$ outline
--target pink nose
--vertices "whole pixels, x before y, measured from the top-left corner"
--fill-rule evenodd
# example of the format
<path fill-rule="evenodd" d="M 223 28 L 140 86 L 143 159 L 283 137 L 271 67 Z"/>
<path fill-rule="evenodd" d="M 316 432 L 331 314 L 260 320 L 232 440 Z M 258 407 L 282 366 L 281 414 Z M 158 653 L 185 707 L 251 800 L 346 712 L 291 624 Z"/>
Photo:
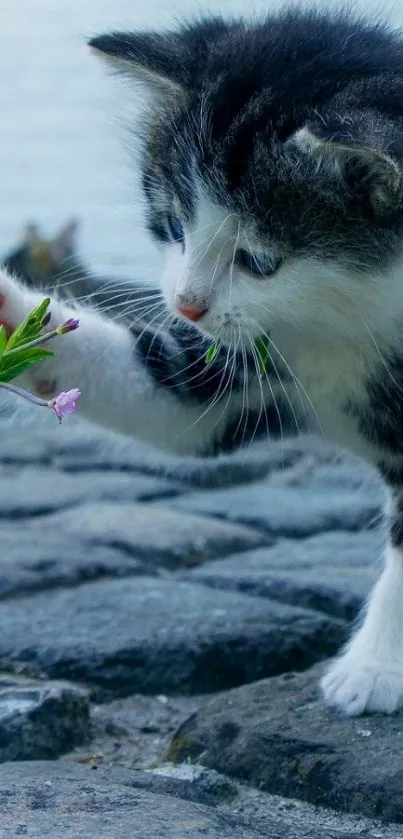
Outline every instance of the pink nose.
<path fill-rule="evenodd" d="M 194 305 L 188 305 L 186 306 L 178 305 L 177 308 L 180 314 L 186 318 L 194 322 L 200 320 L 207 310 L 205 307 Z"/>

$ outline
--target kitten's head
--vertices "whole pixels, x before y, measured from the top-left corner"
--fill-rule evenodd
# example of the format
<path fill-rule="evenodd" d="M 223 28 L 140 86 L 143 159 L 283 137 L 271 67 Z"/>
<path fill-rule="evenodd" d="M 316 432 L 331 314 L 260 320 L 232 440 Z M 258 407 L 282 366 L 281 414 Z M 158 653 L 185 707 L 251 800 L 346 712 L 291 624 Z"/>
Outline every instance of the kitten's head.
<path fill-rule="evenodd" d="M 357 328 L 358 314 L 373 322 L 381 313 L 401 247 L 403 224 L 402 136 L 395 119 L 403 114 L 403 43 L 385 28 L 367 25 L 348 16 L 290 10 L 257 23 L 208 18 L 170 33 L 115 33 L 93 39 L 90 45 L 107 55 L 114 65 L 144 84 L 150 93 L 147 116 L 143 125 L 144 151 L 142 165 L 149 229 L 166 249 L 166 270 L 161 284 L 168 304 L 224 343 L 236 342 L 242 334 L 252 339 L 278 325 L 342 336 Z"/>

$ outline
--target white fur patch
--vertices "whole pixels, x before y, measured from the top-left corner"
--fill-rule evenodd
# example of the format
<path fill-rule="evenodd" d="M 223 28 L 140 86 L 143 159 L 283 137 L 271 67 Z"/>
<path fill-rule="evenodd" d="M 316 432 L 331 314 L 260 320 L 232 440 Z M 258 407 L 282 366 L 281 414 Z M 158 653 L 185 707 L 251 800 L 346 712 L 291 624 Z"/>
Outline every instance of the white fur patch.
<path fill-rule="evenodd" d="M 390 546 L 387 551 L 385 568 L 369 599 L 366 615 L 362 626 L 352 639 L 343 655 L 334 662 L 322 681 L 322 690 L 327 703 L 340 709 L 349 715 L 356 715 L 365 712 L 376 712 L 391 713 L 403 705 L 403 553 Z"/>

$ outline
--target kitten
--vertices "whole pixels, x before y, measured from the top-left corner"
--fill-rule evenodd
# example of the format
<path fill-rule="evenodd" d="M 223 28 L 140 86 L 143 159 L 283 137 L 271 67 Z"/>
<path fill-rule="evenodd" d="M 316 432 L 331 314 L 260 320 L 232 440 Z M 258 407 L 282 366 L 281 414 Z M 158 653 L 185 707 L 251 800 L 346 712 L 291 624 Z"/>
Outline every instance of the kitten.
<path fill-rule="evenodd" d="M 142 172 L 149 230 L 166 251 L 166 270 L 160 282 L 170 315 L 163 330 L 151 314 L 147 323 L 124 325 L 87 309 L 81 313 L 81 328 L 58 343 L 56 360 L 48 361 L 31 376 L 32 389 L 81 388 L 80 410 L 96 422 L 178 453 L 205 455 L 231 450 L 258 437 L 275 437 L 305 429 L 322 433 L 377 465 L 390 489 L 390 532 L 383 574 L 372 592 L 360 628 L 321 682 L 326 702 L 351 715 L 369 711 L 394 712 L 403 699 L 403 39 L 385 26 L 366 22 L 349 15 L 291 8 L 256 23 L 208 17 L 173 32 L 116 33 L 95 38 L 90 45 L 150 93 L 142 130 L 143 140 Z M 14 325 L 39 297 L 5 274 L 1 278 L 1 317 Z M 255 341 L 266 340 L 271 358 L 262 374 Z M 70 309 L 56 298 L 52 304 L 52 323 L 64 321 Z M 217 354 L 206 363 L 205 355 L 212 341 L 220 343 Z"/>

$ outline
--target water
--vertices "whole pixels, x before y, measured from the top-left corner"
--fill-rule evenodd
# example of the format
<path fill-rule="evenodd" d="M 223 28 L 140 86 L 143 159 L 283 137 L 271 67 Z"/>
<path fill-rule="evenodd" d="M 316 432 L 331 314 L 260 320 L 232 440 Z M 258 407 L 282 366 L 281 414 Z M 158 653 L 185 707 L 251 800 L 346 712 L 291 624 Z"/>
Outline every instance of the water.
<path fill-rule="evenodd" d="M 0 134 L 0 173 L 1 195 L 0 226 L 0 254 L 16 240 L 24 221 L 37 219 L 49 233 L 70 216 L 79 216 L 83 223 L 80 241 L 83 254 L 98 271 L 112 269 L 118 274 L 153 280 L 159 270 L 159 256 L 142 227 L 141 203 L 135 166 L 130 159 L 127 128 L 135 114 L 137 103 L 121 80 L 109 77 L 102 63 L 89 53 L 85 41 L 86 37 L 112 28 L 167 27 L 176 19 L 207 6 L 198 0 L 177 0 L 168 8 L 164 0 L 66 0 L 2 0 L 0 38 L 0 111 L 2 116 Z M 208 8 L 214 11 L 246 12 L 266 10 L 274 4 L 257 0 L 252 4 L 246 0 L 211 0 Z M 397 6 L 391 10 L 393 22 L 403 23 L 403 14 Z"/>

